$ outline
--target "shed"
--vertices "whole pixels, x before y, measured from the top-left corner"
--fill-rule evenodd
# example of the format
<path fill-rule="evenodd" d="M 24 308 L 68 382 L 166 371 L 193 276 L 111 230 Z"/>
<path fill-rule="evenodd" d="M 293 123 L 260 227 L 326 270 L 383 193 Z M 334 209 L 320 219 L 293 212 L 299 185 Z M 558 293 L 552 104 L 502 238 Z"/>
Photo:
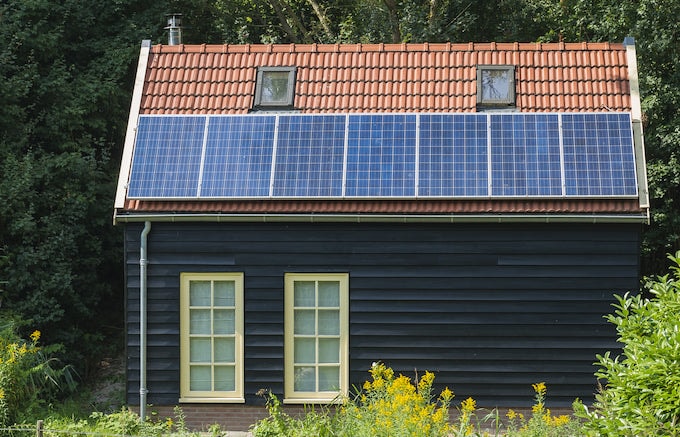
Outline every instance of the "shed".
<path fill-rule="evenodd" d="M 594 355 L 618 347 L 614 330 L 602 317 L 611 310 L 613 292 L 638 289 L 640 234 L 649 212 L 635 46 L 629 38 L 623 43 L 537 43 L 264 45 L 142 45 L 115 201 L 114 220 L 125 228 L 127 400 L 130 405 L 151 404 L 161 413 L 181 404 L 190 425 L 222 423 L 232 430 L 244 429 L 265 411 L 259 389 L 271 389 L 289 407 L 328 403 L 362 384 L 372 363 L 380 360 L 405 376 L 429 370 L 461 399 L 472 395 L 481 406 L 518 407 L 531 405 L 531 383 L 545 381 L 552 406 L 569 406 L 575 397 L 591 400 L 596 388 Z"/>

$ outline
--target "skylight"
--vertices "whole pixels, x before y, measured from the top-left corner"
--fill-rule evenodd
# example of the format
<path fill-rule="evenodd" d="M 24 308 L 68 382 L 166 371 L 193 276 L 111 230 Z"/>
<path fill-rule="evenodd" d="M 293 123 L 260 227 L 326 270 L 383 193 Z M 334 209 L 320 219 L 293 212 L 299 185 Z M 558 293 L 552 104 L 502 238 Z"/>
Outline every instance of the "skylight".
<path fill-rule="evenodd" d="M 477 104 L 481 106 L 514 106 L 515 102 L 515 90 L 514 67 L 507 65 L 488 65 L 484 66 L 478 66 L 477 71 Z"/>
<path fill-rule="evenodd" d="M 259 67 L 257 74 L 255 101 L 254 105 L 256 109 L 264 107 L 267 108 L 292 108 L 294 99 L 295 77 L 295 67 Z"/>

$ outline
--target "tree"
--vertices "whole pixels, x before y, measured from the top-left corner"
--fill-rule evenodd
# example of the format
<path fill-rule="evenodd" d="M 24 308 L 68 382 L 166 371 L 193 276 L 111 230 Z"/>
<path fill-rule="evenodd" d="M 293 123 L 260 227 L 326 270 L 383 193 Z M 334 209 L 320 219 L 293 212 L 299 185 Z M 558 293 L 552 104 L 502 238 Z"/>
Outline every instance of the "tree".
<path fill-rule="evenodd" d="M 113 229 L 111 217 L 115 178 L 129 104 L 131 86 L 141 39 L 162 32 L 162 11 L 166 6 L 160 2 L 145 8 L 130 0 L 111 2 L 101 0 L 52 2 L 44 0 L 26 0 L 0 5 L 0 115 L 0 247 L 4 247 L 6 259 L 0 267 L 0 277 L 6 280 L 3 305 L 28 323 L 27 329 L 40 329 L 46 343 L 64 343 L 70 362 L 79 364 L 79 371 L 87 373 L 86 363 L 109 346 L 103 339 L 121 329 L 122 322 L 120 229 Z"/>

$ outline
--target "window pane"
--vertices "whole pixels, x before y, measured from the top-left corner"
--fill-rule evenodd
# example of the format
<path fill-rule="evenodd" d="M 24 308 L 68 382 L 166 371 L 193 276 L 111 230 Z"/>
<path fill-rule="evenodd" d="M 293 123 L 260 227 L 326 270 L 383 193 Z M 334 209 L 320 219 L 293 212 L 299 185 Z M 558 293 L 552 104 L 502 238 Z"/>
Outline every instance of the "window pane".
<path fill-rule="evenodd" d="M 211 384 L 211 368 L 208 366 L 190 366 L 190 390 L 195 391 L 209 391 L 212 389 Z"/>
<path fill-rule="evenodd" d="M 214 318 L 213 325 L 214 323 L 214 334 L 234 334 L 235 330 L 235 317 L 234 310 L 228 309 L 230 310 L 215 310 L 213 314 Z"/>
<path fill-rule="evenodd" d="M 262 90 L 261 99 L 263 103 L 275 103 L 288 104 L 288 84 L 289 72 L 285 71 L 265 71 L 262 76 Z"/>
<path fill-rule="evenodd" d="M 190 334 L 196 334 L 207 335 L 211 334 L 211 317 L 210 310 L 190 310 Z"/>
<path fill-rule="evenodd" d="M 295 310 L 294 315 L 294 334 L 299 335 L 315 335 L 316 331 L 315 322 L 315 310 Z"/>
<path fill-rule="evenodd" d="M 211 285 L 210 281 L 190 281 L 190 306 L 210 306 L 211 304 L 210 295 L 211 297 Z"/>
<path fill-rule="evenodd" d="M 214 343 L 215 350 L 214 353 L 215 358 L 215 362 L 220 363 L 231 363 L 235 362 L 235 338 L 215 338 Z"/>
<path fill-rule="evenodd" d="M 235 368 L 232 366 L 216 366 L 214 370 L 215 376 L 215 390 L 220 391 L 235 391 Z"/>
<path fill-rule="evenodd" d="M 313 338 L 296 338 L 294 345 L 294 364 L 308 364 L 316 362 L 316 340 Z"/>
<path fill-rule="evenodd" d="M 294 384 L 294 391 L 300 391 L 311 392 L 316 391 L 316 384 L 315 380 L 316 378 L 315 371 L 315 367 L 295 367 Z"/>
<path fill-rule="evenodd" d="M 340 302 L 339 295 L 339 282 L 335 281 L 321 281 L 318 283 L 319 291 L 319 307 L 339 307 Z"/>
<path fill-rule="evenodd" d="M 323 338 L 319 340 L 319 358 L 318 356 L 319 363 L 339 363 L 339 347 L 340 343 L 339 339 L 329 338 Z"/>
<path fill-rule="evenodd" d="M 319 310 L 318 314 L 319 320 L 319 335 L 340 335 L 339 318 L 339 310 Z"/>
<path fill-rule="evenodd" d="M 214 281 L 214 306 L 227 306 L 231 307 L 235 306 L 235 285 L 234 281 Z"/>
<path fill-rule="evenodd" d="M 339 389 L 339 366 L 334 366 L 330 367 L 319 367 L 319 391 L 334 391 Z"/>
<path fill-rule="evenodd" d="M 295 281 L 294 286 L 294 307 L 315 307 L 315 281 Z"/>
<path fill-rule="evenodd" d="M 208 338 L 191 338 L 190 341 L 190 362 L 195 363 L 209 363 L 211 360 L 211 340 Z"/>

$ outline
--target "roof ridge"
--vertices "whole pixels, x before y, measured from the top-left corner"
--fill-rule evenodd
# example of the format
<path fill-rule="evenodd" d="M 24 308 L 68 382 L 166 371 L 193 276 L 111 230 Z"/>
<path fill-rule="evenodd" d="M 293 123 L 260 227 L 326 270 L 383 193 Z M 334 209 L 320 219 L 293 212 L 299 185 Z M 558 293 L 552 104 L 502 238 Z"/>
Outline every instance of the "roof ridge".
<path fill-rule="evenodd" d="M 623 43 L 598 42 L 578 42 L 570 43 L 560 42 L 552 43 L 530 42 L 477 42 L 461 43 L 443 42 L 437 43 L 426 42 L 422 43 L 391 43 L 321 44 L 316 43 L 308 44 L 192 44 L 169 45 L 159 44 L 152 46 L 152 52 L 157 53 L 300 53 L 357 52 L 442 52 L 471 51 L 592 51 L 598 50 L 602 51 L 625 50 Z"/>

